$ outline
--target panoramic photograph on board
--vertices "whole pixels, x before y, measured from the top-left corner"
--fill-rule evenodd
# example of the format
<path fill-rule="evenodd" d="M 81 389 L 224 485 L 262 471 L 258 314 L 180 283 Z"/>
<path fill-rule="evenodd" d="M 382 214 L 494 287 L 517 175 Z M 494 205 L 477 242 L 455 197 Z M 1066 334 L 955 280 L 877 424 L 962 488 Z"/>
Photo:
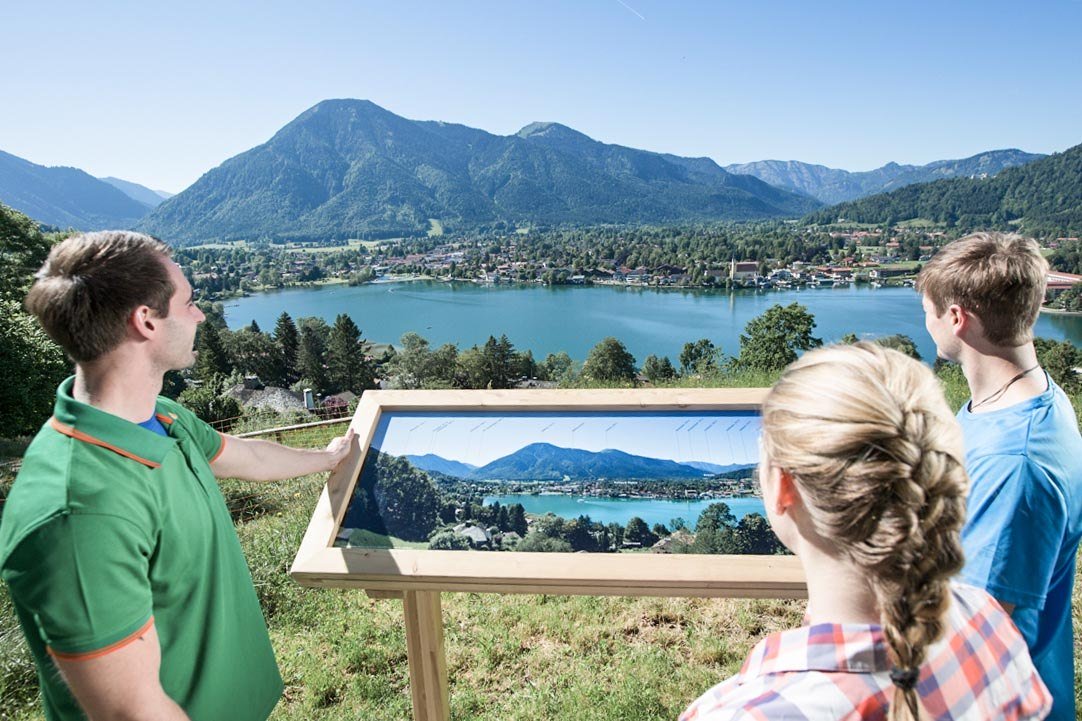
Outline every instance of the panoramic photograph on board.
<path fill-rule="evenodd" d="M 782 550 L 766 523 L 757 477 L 760 416 L 756 411 L 672 412 L 643 411 L 509 412 L 433 412 L 388 412 L 381 415 L 335 541 L 337 547 L 494 551 L 625 553 L 774 553 Z"/>

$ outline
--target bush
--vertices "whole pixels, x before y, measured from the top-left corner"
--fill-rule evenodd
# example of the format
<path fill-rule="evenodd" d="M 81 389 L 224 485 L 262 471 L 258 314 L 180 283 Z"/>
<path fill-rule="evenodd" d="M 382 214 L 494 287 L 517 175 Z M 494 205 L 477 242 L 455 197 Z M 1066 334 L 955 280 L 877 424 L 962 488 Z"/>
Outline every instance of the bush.
<path fill-rule="evenodd" d="M 428 548 L 431 550 L 470 550 L 470 545 L 469 540 L 451 530 L 442 530 L 434 534 L 429 542 Z"/>

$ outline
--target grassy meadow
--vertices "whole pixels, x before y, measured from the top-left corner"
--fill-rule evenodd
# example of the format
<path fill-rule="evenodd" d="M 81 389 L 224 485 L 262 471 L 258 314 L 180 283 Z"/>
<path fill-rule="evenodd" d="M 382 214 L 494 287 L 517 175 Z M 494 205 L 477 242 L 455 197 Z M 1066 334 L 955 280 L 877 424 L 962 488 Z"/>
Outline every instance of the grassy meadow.
<path fill-rule="evenodd" d="M 461 720 L 572 719 L 576 721 L 640 721 L 675 718 L 691 700 L 713 684 L 736 672 L 749 648 L 766 634 L 801 623 L 803 601 L 463 594 L 442 595 L 452 718 Z M 373 600 L 360 590 L 301 588 L 287 574 L 324 480 L 320 475 L 263 485 L 226 480 L 223 485 L 267 620 L 287 690 L 271 718 L 280 721 L 340 720 L 399 721 L 411 718 L 405 635 L 401 601 Z M 35 673 L 5 589 L 0 591 L 0 719 L 5 721 L 41 720 Z M 285 442 L 318 447 L 341 429 L 334 426 L 299 431 Z M 954 408 L 967 396 L 957 378 L 947 377 L 944 382 Z M 1082 599 L 1076 582 L 1074 621 L 1078 640 Z M 10 473 L 0 480 L 0 499 L 11 480 Z"/>

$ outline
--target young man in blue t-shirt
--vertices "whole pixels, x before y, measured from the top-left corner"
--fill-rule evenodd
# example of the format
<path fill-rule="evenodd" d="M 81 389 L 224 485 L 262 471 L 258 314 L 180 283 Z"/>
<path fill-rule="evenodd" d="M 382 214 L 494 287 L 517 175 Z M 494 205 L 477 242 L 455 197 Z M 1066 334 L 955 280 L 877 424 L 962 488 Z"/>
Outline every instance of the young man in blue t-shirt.
<path fill-rule="evenodd" d="M 1035 241 L 1015 235 L 976 233 L 944 246 L 925 267 L 918 278 L 927 327 L 941 358 L 960 363 L 972 396 L 958 413 L 966 445 L 966 465 L 971 483 L 962 538 L 966 562 L 961 578 L 988 591 L 1004 606 L 1025 638 L 1036 666 L 1054 698 L 1052 719 L 1075 719 L 1071 600 L 1077 549 L 1082 531 L 1082 443 L 1074 411 L 1066 395 L 1039 365 L 1031 333 L 1045 295 L 1048 266 Z"/>

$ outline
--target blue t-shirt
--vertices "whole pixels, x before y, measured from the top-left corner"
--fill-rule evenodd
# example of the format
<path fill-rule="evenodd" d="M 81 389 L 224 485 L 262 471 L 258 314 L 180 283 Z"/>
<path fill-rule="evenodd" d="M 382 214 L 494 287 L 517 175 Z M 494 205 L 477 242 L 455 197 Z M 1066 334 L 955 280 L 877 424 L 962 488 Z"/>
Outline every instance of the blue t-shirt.
<path fill-rule="evenodd" d="M 152 415 L 148 420 L 137 424 L 141 427 L 144 428 L 164 437 L 169 437 L 168 433 L 163 425 L 156 415 Z"/>
<path fill-rule="evenodd" d="M 985 588 L 997 600 L 1016 605 L 1012 617 L 1026 641 L 1033 660 L 1055 701 L 1050 719 L 1075 719 L 1071 601 L 1076 554 L 1082 530 L 1082 442 L 1071 403 L 1060 388 L 1048 378 L 1048 389 L 1039 396 L 1003 409 L 979 414 L 970 413 L 968 402 L 958 413 L 966 447 L 966 466 L 971 482 L 962 540 L 966 561 L 961 577 L 965 582 Z"/>

